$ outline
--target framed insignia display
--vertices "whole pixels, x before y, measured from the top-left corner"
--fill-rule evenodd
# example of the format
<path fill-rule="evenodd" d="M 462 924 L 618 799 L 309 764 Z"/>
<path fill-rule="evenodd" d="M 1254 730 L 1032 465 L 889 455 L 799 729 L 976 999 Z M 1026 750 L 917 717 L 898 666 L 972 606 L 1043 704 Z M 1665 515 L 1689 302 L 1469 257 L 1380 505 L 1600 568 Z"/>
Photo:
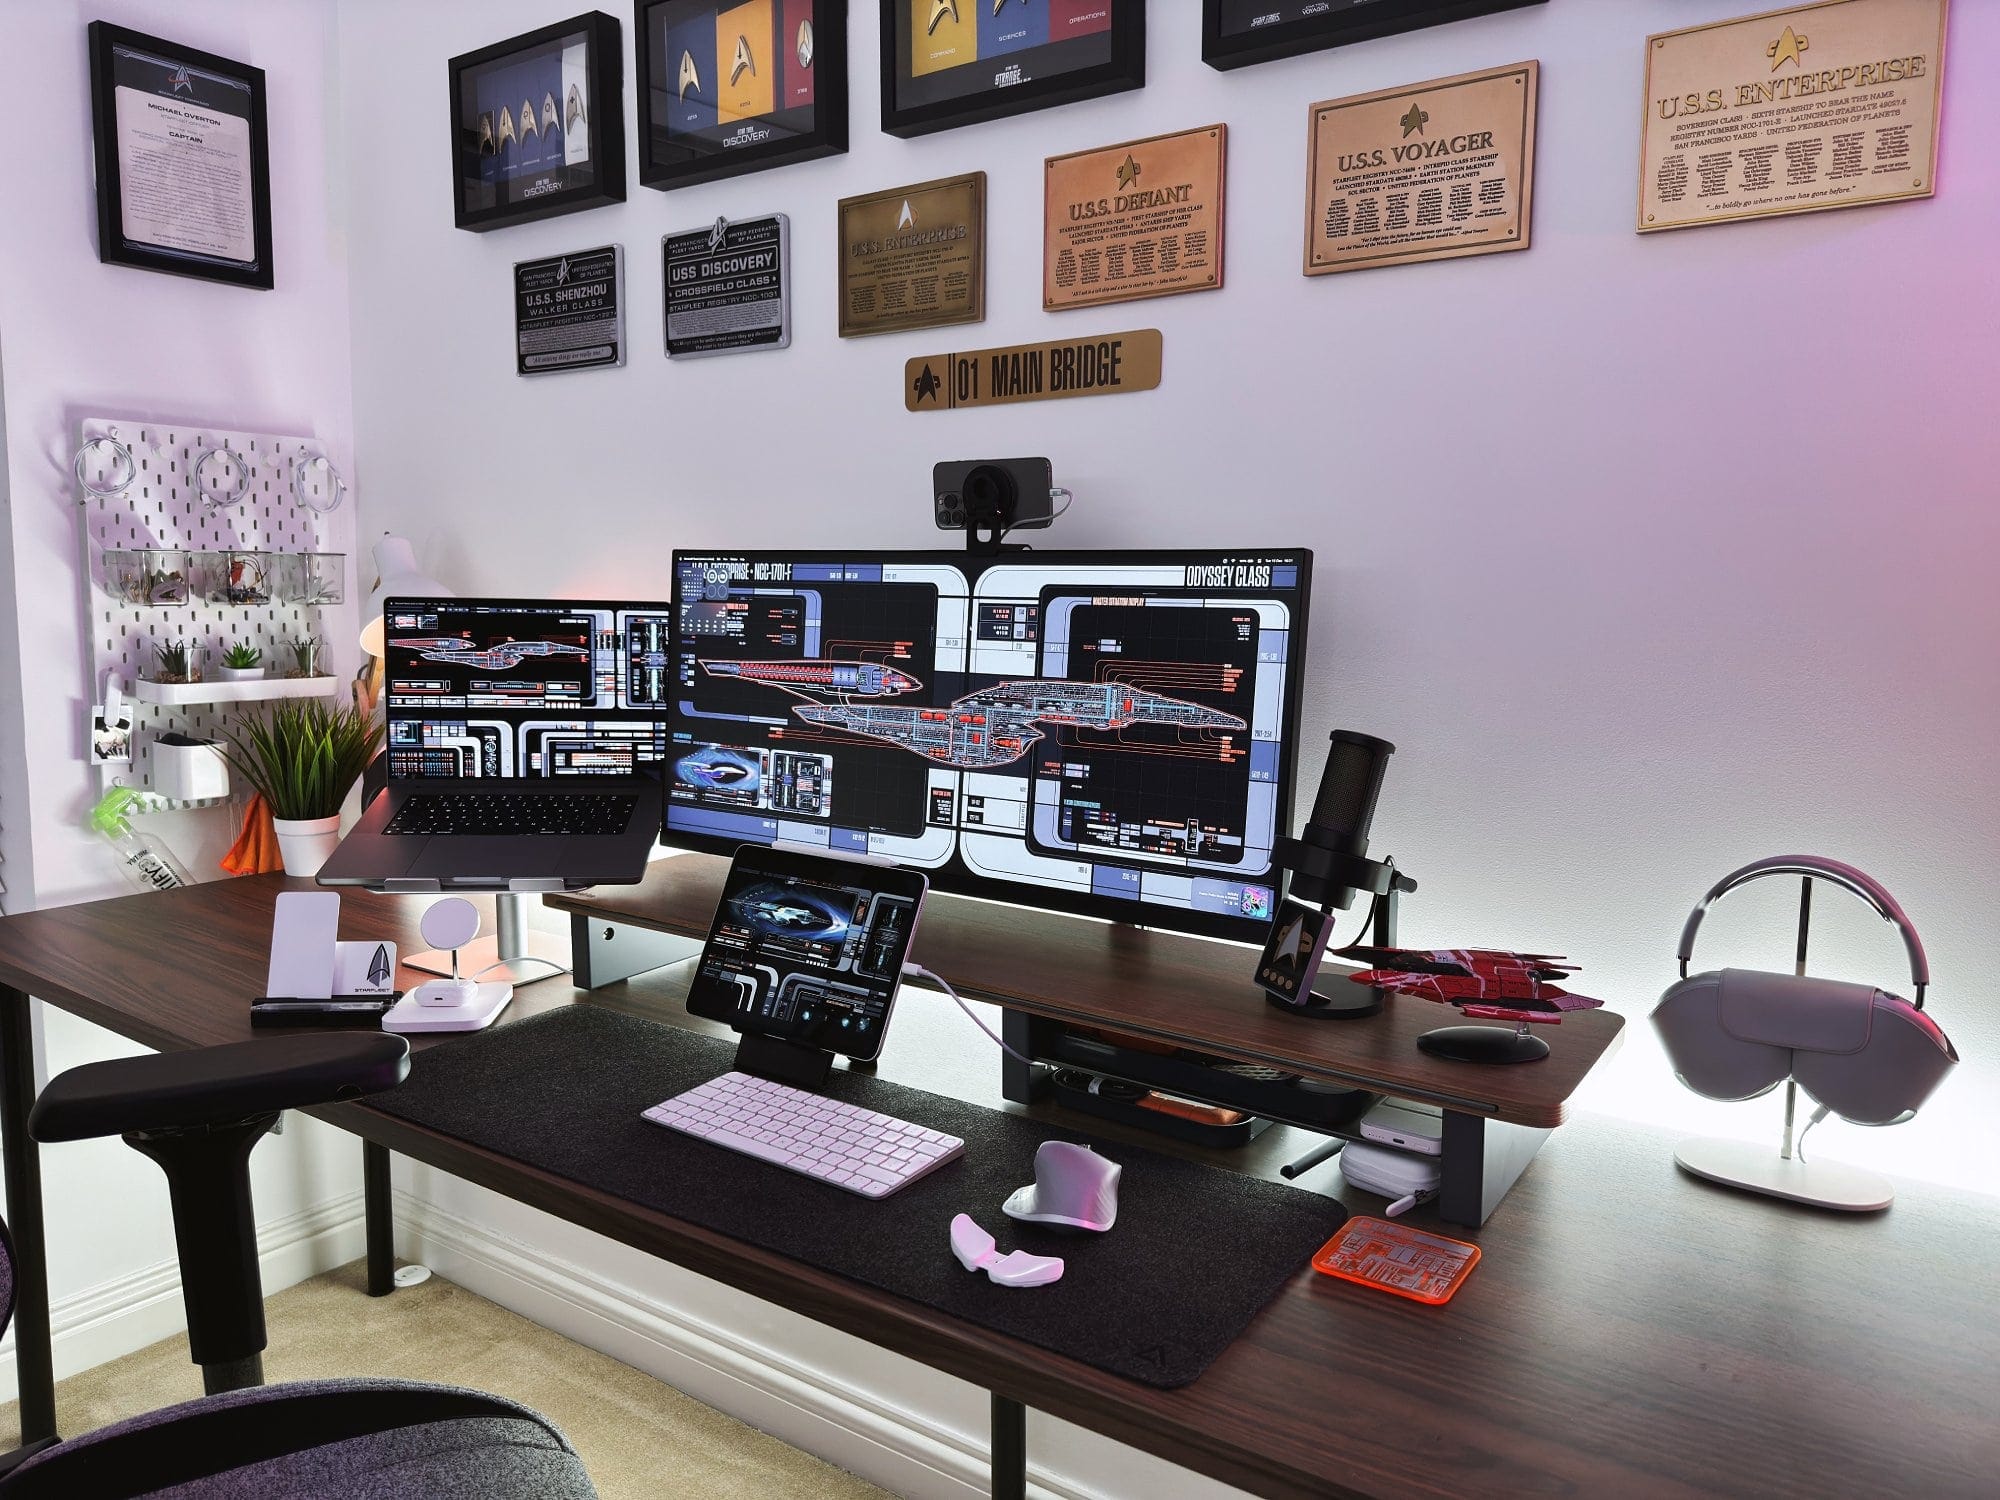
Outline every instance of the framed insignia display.
<path fill-rule="evenodd" d="M 882 129 L 890 135 L 910 137 L 1143 87 L 1145 82 L 1145 0 L 881 0 Z"/>
<path fill-rule="evenodd" d="M 100 261 L 261 289 L 274 287 L 265 73 L 260 69 L 99 21 L 89 25 Z"/>
<path fill-rule="evenodd" d="M 847 0 L 640 0 L 635 44 L 639 101 L 640 179 L 644 185 L 666 190 L 846 152 L 848 145 Z"/>
<path fill-rule="evenodd" d="M 626 199 L 620 22 L 603 12 L 592 12 L 450 59 L 455 223 L 461 229 L 482 231 L 594 208 Z"/>
<path fill-rule="evenodd" d="M 1332 4 L 1319 0 L 1203 0 L 1203 58 L 1214 68 L 1227 70 L 1444 23 L 1548 2 L 1544 0 L 1337 0 Z"/>

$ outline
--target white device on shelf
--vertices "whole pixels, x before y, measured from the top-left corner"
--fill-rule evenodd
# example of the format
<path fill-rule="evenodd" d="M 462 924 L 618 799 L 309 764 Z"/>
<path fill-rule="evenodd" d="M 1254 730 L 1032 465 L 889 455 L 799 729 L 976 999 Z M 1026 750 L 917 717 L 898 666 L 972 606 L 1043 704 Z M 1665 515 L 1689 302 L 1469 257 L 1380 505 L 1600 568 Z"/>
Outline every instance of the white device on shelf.
<path fill-rule="evenodd" d="M 420 921 L 421 937 L 435 950 L 451 950 L 452 976 L 422 983 L 387 1012 L 382 1023 L 385 1030 L 402 1033 L 475 1031 L 489 1026 L 513 996 L 513 984 L 503 981 L 482 983 L 459 975 L 458 951 L 470 944 L 480 929 L 477 909 L 464 898 L 448 897 L 431 904 Z"/>
<path fill-rule="evenodd" d="M 964 1153 L 963 1140 L 870 1110 L 734 1070 L 642 1112 L 646 1120 L 824 1181 L 866 1197 L 880 1199 Z"/>
<path fill-rule="evenodd" d="M 1442 1111 L 1439 1107 L 1418 1105 L 1385 1098 L 1369 1109 L 1359 1122 L 1359 1134 L 1366 1140 L 1433 1157 L 1441 1155 Z"/>
<path fill-rule="evenodd" d="M 1339 1157 L 1342 1177 L 1348 1185 L 1393 1199 L 1384 1212 L 1393 1218 L 1438 1194 L 1442 1166 L 1436 1158 L 1364 1141 L 1349 1143 Z"/>

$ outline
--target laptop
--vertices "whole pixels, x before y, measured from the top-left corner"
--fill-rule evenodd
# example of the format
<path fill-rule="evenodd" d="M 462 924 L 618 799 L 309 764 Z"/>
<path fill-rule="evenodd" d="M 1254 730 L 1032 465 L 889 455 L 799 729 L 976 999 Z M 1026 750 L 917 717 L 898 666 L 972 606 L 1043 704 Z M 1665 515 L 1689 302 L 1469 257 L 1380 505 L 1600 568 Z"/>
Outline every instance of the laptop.
<path fill-rule="evenodd" d="M 660 833 L 671 617 L 666 603 L 559 600 L 397 598 L 384 602 L 384 682 L 388 783 L 320 871 L 319 884 L 393 891 L 544 891 L 638 882 Z"/>

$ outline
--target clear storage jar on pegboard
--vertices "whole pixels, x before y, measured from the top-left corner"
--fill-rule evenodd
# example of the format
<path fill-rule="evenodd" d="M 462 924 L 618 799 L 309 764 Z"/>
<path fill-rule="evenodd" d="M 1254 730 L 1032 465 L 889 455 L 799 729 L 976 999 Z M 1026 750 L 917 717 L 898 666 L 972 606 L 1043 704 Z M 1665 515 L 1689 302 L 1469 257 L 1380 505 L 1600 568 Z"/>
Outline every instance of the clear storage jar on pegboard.
<path fill-rule="evenodd" d="M 182 549 L 150 548 L 107 551 L 104 555 L 107 588 L 113 597 L 131 605 L 159 607 L 187 604 L 199 588 L 194 583 L 194 555 Z"/>

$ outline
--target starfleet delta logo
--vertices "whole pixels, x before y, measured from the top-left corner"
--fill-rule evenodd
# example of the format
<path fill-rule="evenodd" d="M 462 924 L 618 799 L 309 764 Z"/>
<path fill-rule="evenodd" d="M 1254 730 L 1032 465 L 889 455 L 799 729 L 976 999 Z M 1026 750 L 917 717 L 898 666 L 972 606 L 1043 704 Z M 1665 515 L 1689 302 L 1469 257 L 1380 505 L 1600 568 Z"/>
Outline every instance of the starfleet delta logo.
<path fill-rule="evenodd" d="M 1409 110 L 1400 120 L 1405 141 L 1413 134 L 1422 135 L 1430 117 L 1419 105 L 1413 102 Z"/>
<path fill-rule="evenodd" d="M 728 223 L 727 218 L 719 215 L 709 234 L 707 243 L 708 249 L 712 252 L 719 250 L 724 242 L 727 233 Z"/>
<path fill-rule="evenodd" d="M 796 54 L 799 66 L 803 69 L 811 68 L 815 53 L 815 41 L 812 23 L 809 18 L 801 21 L 796 38 Z"/>
<path fill-rule="evenodd" d="M 187 67 L 175 68 L 168 76 L 169 91 L 174 94 L 185 92 L 192 96 L 196 92 Z"/>
<path fill-rule="evenodd" d="M 729 82 L 733 86 L 746 70 L 754 77 L 760 76 L 756 67 L 754 56 L 747 36 L 740 34 L 737 40 Z"/>
<path fill-rule="evenodd" d="M 1787 26 L 1782 36 L 1771 43 L 1766 52 L 1772 61 L 1771 69 L 1774 73 L 1787 61 L 1802 69 L 1803 63 L 1803 54 L 1810 49 L 1810 36 L 1798 34 L 1792 27 Z"/>
<path fill-rule="evenodd" d="M 1118 167 L 1116 175 L 1118 185 L 1121 190 L 1128 189 L 1135 184 L 1142 174 L 1142 169 L 1133 156 L 1129 152 L 1125 162 Z"/>
<path fill-rule="evenodd" d="M 898 233 L 914 227 L 914 216 L 909 201 L 905 198 L 900 209 L 896 228 Z"/>
<path fill-rule="evenodd" d="M 941 386 L 941 382 L 928 361 L 914 383 L 915 398 L 919 401 L 937 402 Z"/>
<path fill-rule="evenodd" d="M 933 35 L 943 20 L 948 17 L 955 25 L 960 21 L 957 0 L 932 0 L 931 11 L 926 30 L 926 35 Z"/>
<path fill-rule="evenodd" d="M 700 96 L 701 88 L 698 68 L 691 52 L 685 50 L 680 63 L 678 79 L 679 98 L 684 101 L 691 88 Z"/>

